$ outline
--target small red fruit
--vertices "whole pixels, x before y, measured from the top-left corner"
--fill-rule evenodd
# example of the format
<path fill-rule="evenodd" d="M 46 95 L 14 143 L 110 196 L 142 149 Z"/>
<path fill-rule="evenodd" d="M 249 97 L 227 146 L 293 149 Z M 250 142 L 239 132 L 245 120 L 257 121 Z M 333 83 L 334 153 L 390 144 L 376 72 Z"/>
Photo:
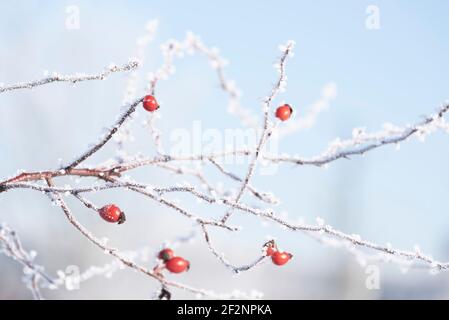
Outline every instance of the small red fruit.
<path fill-rule="evenodd" d="M 165 262 L 174 257 L 174 253 L 172 249 L 168 248 L 164 248 L 166 249 L 161 250 L 158 255 L 158 258 L 164 261 Z"/>
<path fill-rule="evenodd" d="M 282 121 L 284 121 L 288 120 L 291 116 L 293 112 L 293 110 L 289 104 L 285 104 L 283 105 L 278 107 L 276 110 L 275 116 Z"/>
<path fill-rule="evenodd" d="M 99 211 L 100 216 L 106 221 L 109 222 L 113 223 L 118 222 L 118 224 L 122 224 L 126 221 L 126 217 L 119 207 L 113 204 L 109 204 L 102 207 Z"/>
<path fill-rule="evenodd" d="M 290 253 L 275 251 L 272 256 L 272 260 L 274 264 L 280 266 L 285 264 L 293 257 Z"/>
<path fill-rule="evenodd" d="M 160 107 L 154 96 L 150 95 L 147 95 L 144 97 L 143 104 L 144 109 L 150 112 L 152 112 L 156 111 Z"/>
<path fill-rule="evenodd" d="M 182 273 L 180 272 L 188 271 L 190 267 L 190 262 L 181 257 L 174 257 L 165 262 L 165 265 L 168 270 L 173 273 Z"/>

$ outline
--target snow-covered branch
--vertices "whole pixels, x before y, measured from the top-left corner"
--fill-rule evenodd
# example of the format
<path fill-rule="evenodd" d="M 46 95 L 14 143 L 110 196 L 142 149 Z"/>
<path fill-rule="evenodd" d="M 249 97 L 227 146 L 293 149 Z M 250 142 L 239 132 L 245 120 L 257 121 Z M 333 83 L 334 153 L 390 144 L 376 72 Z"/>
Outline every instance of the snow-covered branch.
<path fill-rule="evenodd" d="M 263 125 L 261 134 L 253 158 L 248 167 L 247 173 L 242 183 L 235 200 L 237 202 L 241 199 L 251 179 L 260 156 L 262 152 L 262 148 L 271 135 L 273 130 L 271 127 L 270 114 L 270 109 L 271 103 L 279 93 L 285 91 L 286 85 L 286 78 L 287 78 L 285 70 L 286 62 L 288 57 L 293 55 L 292 51 L 295 44 L 294 41 L 288 41 L 285 46 L 279 46 L 282 53 L 279 64 L 275 65 L 279 73 L 279 77 L 276 83 L 272 89 L 270 95 L 264 99 L 263 106 Z M 232 214 L 232 211 L 228 211 L 222 218 L 222 222 L 226 222 Z"/>
<path fill-rule="evenodd" d="M 34 299 L 40 300 L 43 299 L 40 288 L 42 282 L 47 286 L 52 285 L 55 281 L 44 272 L 44 268 L 38 265 L 34 262 L 36 255 L 36 251 L 26 251 L 23 247 L 17 233 L 4 224 L 0 224 L 0 252 L 12 258 L 23 266 L 24 277 L 24 281 L 26 284 L 28 289 L 32 292 Z"/>
<path fill-rule="evenodd" d="M 101 72 L 96 74 L 90 74 L 78 73 L 71 75 L 61 75 L 55 72 L 51 75 L 39 80 L 36 80 L 28 82 L 24 82 L 8 85 L 0 84 L 0 93 L 21 89 L 32 89 L 36 87 L 56 82 L 66 82 L 74 84 L 79 82 L 95 80 L 103 80 L 110 76 L 111 74 L 121 72 L 126 72 L 135 69 L 139 66 L 139 62 L 133 60 L 128 63 L 120 66 L 113 64 L 110 65 Z"/>
<path fill-rule="evenodd" d="M 388 123 L 384 125 L 384 130 L 373 133 L 366 133 L 364 128 L 357 128 L 353 130 L 352 138 L 347 140 L 335 139 L 323 153 L 317 156 L 308 159 L 298 157 L 271 155 L 266 155 L 267 159 L 274 162 L 285 162 L 294 163 L 300 165 L 310 165 L 321 166 L 342 158 L 348 159 L 354 155 L 362 155 L 367 152 L 383 146 L 393 144 L 398 146 L 402 142 L 412 137 L 416 137 L 422 140 L 429 134 L 439 130 L 449 133 L 449 124 L 445 121 L 444 116 L 449 110 L 449 103 L 445 103 L 433 114 L 425 118 L 424 120 L 413 125 L 408 125 L 404 127 L 398 127 Z"/>

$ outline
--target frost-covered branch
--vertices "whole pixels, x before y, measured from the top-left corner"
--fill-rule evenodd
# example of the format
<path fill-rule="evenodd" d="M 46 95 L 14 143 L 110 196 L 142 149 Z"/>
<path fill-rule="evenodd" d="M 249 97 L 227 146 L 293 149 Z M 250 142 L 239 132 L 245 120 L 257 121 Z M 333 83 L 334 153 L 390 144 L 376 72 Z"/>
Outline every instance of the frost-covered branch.
<path fill-rule="evenodd" d="M 352 234 L 348 234 L 336 229 L 329 225 L 325 225 L 323 219 L 317 218 L 317 225 L 312 225 L 300 223 L 293 223 L 276 215 L 274 211 L 271 209 L 262 210 L 228 200 L 224 200 L 225 203 L 234 207 L 234 208 L 253 215 L 266 219 L 282 226 L 292 231 L 303 231 L 307 233 L 315 233 L 319 235 L 327 235 L 339 240 L 347 242 L 356 247 L 360 247 L 370 249 L 389 255 L 394 256 L 408 260 L 414 260 L 422 262 L 426 264 L 428 268 L 432 269 L 445 270 L 449 269 L 449 262 L 441 262 L 434 259 L 430 256 L 422 253 L 419 249 L 415 248 L 415 251 L 407 251 L 393 248 L 391 244 L 385 245 L 378 244 L 370 241 L 364 240 L 358 235 Z"/>
<path fill-rule="evenodd" d="M 139 66 L 139 61 L 130 61 L 129 63 L 119 66 L 112 64 L 106 68 L 101 72 L 97 74 L 91 74 L 77 73 L 73 75 L 62 75 L 55 73 L 42 79 L 28 82 L 24 82 L 8 85 L 0 85 L 0 93 L 21 89 L 32 89 L 36 87 L 56 82 L 68 82 L 73 84 L 84 81 L 99 80 L 103 80 L 110 76 L 111 74 L 119 72 L 124 72 L 132 70 Z"/>
<path fill-rule="evenodd" d="M 4 224 L 0 224 L 0 252 L 12 258 L 18 262 L 23 266 L 24 278 L 24 282 L 26 283 L 27 287 L 32 293 L 34 298 L 38 300 L 43 299 L 40 289 L 41 282 L 44 282 L 46 286 L 54 284 L 54 280 L 44 272 L 44 268 L 34 263 L 36 255 L 36 251 L 26 251 L 23 247 L 17 233 Z"/>
<path fill-rule="evenodd" d="M 262 201 L 272 204 L 276 204 L 280 201 L 271 193 L 267 192 L 259 191 L 254 187 L 250 184 L 248 182 L 247 187 L 247 188 L 254 196 L 258 198 Z M 215 167 L 217 167 L 220 172 L 234 180 L 239 182 L 243 182 L 243 179 L 235 174 L 227 170 L 212 157 L 210 157 L 209 160 Z"/>
<path fill-rule="evenodd" d="M 139 63 L 140 69 L 144 66 L 146 58 L 146 47 L 154 40 L 159 23 L 158 19 L 147 22 L 146 33 L 137 40 L 137 46 L 135 56 Z M 117 144 L 116 157 L 119 162 L 124 162 L 128 155 L 124 144 L 131 139 L 132 139 L 130 126 L 131 126 L 132 121 L 126 121 L 114 136 L 114 140 Z M 139 85 L 141 76 L 137 70 L 135 70 L 129 74 L 126 82 L 126 86 L 124 92 L 123 103 L 124 105 L 131 104 L 137 97 L 140 90 Z"/>
<path fill-rule="evenodd" d="M 142 97 L 133 102 L 129 106 L 125 106 L 126 109 L 112 127 L 108 129 L 106 133 L 100 137 L 99 141 L 92 145 L 88 147 L 88 149 L 64 168 L 63 170 L 68 171 L 75 167 L 101 149 L 112 137 L 125 122 L 135 111 L 137 106 L 142 102 L 144 97 Z"/>
<path fill-rule="evenodd" d="M 118 259 L 125 265 L 155 279 L 165 286 L 181 289 L 197 294 L 213 297 L 218 297 L 220 296 L 211 291 L 202 289 L 198 289 L 176 282 L 167 280 L 160 274 L 152 270 L 147 269 L 139 265 L 133 261 L 127 258 L 115 248 L 110 247 L 82 225 L 75 217 L 65 202 L 59 194 L 49 194 L 48 195 L 53 202 L 62 209 L 68 221 L 86 238 L 105 253 L 110 255 Z M 51 179 L 47 179 L 47 183 L 49 187 L 55 186 L 54 185 Z"/>
<path fill-rule="evenodd" d="M 220 204 L 221 203 L 234 209 L 260 217 L 276 223 L 290 230 L 329 236 L 338 240 L 350 243 L 353 247 L 361 247 L 380 252 L 384 254 L 403 258 L 407 261 L 412 260 L 423 262 L 431 269 L 445 270 L 449 268 L 449 263 L 438 261 L 429 256 L 417 251 L 408 251 L 393 248 L 391 245 L 381 245 L 370 241 L 362 240 L 360 236 L 348 234 L 336 229 L 329 225 L 325 225 L 322 221 L 318 219 L 318 225 L 296 224 L 288 221 L 279 217 L 273 210 L 269 209 L 262 210 L 248 205 L 236 202 L 228 198 L 222 198 L 216 199 L 208 197 L 196 191 L 192 188 L 184 187 L 173 187 L 169 188 L 154 188 L 153 191 L 160 192 L 188 192 L 193 194 L 210 203 Z M 58 188 L 57 187 L 47 188 L 35 186 L 36 190 L 43 192 L 47 192 L 59 194 L 68 192 L 77 194 L 94 190 L 98 191 L 106 188 L 127 186 L 129 189 L 148 196 L 154 200 L 173 209 L 178 212 L 192 219 L 202 227 L 205 238 L 211 250 L 216 257 L 229 268 L 236 272 L 240 272 L 248 270 L 257 265 L 262 260 L 263 255 L 253 263 L 240 267 L 233 266 L 230 262 L 224 259 L 223 255 L 216 250 L 211 241 L 206 228 L 207 225 L 222 227 L 226 229 L 235 230 L 216 221 L 203 219 L 182 208 L 175 204 L 152 193 L 147 190 L 147 186 L 135 183 L 130 185 L 125 183 L 123 184 L 112 184 L 101 187 L 80 189 Z M 82 202 L 88 207 L 97 210 L 95 205 L 83 198 Z M 22 184 L 16 187 L 26 187 L 30 185 Z"/>
<path fill-rule="evenodd" d="M 265 98 L 263 105 L 263 112 L 264 118 L 261 136 L 257 145 L 254 156 L 249 165 L 247 173 L 236 196 L 235 201 L 238 202 L 243 195 L 247 187 L 254 172 L 259 157 L 262 152 L 262 148 L 272 133 L 273 128 L 270 128 L 270 117 L 269 115 L 271 103 L 279 93 L 285 90 L 286 82 L 285 65 L 288 57 L 293 55 L 292 51 L 295 44 L 294 41 L 289 41 L 285 46 L 281 46 L 282 55 L 278 65 L 276 65 L 279 73 L 279 77 L 269 96 Z M 232 215 L 232 211 L 228 211 L 222 218 L 222 222 L 226 222 L 228 218 Z"/>
<path fill-rule="evenodd" d="M 444 116 L 449 110 L 449 103 L 445 103 L 432 115 L 427 117 L 422 121 L 415 124 L 404 127 L 399 127 L 388 124 L 384 125 L 384 130 L 373 133 L 366 133 L 364 128 L 357 128 L 353 130 L 353 135 L 352 139 L 342 140 L 337 138 L 321 155 L 308 159 L 288 156 L 266 155 L 267 159 L 274 162 L 287 162 L 302 165 L 310 165 L 321 166 L 342 158 L 348 158 L 354 155 L 362 155 L 367 152 L 383 146 L 393 144 L 397 145 L 413 136 L 415 136 L 422 140 L 429 134 L 438 130 L 442 130 L 449 133 L 449 124 L 445 121 Z"/>
<path fill-rule="evenodd" d="M 225 254 L 218 251 L 213 244 L 210 236 L 206 226 L 203 223 L 201 226 L 205 240 L 210 250 L 217 259 L 224 265 L 234 273 L 238 274 L 238 273 L 250 270 L 259 265 L 263 262 L 267 255 L 260 255 L 256 260 L 249 264 L 241 266 L 235 266 L 225 258 Z"/>

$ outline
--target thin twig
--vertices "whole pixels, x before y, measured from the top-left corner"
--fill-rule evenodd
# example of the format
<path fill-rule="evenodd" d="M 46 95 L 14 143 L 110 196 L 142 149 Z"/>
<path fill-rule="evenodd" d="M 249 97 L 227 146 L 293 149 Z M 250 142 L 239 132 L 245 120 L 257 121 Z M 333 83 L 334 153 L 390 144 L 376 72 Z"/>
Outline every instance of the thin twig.
<path fill-rule="evenodd" d="M 39 284 L 42 280 L 47 285 L 54 285 L 54 280 L 44 272 L 44 268 L 34 263 L 34 255 L 24 249 L 16 232 L 5 225 L 0 225 L 0 252 L 3 252 L 24 266 L 25 278 L 25 282 L 32 293 L 34 298 L 39 300 L 44 299 L 39 288 Z"/>
<path fill-rule="evenodd" d="M 64 168 L 64 170 L 69 171 L 91 156 L 102 148 L 112 137 L 123 124 L 135 111 L 137 106 L 143 101 L 144 97 L 141 97 L 128 106 L 124 113 L 120 117 L 104 136 L 95 144 L 73 161 Z"/>
<path fill-rule="evenodd" d="M 254 172 L 257 162 L 262 151 L 262 147 L 270 136 L 272 131 L 269 128 L 270 124 L 269 115 L 271 103 L 272 101 L 277 95 L 285 86 L 285 78 L 286 80 L 285 67 L 287 58 L 291 53 L 294 46 L 294 41 L 289 41 L 286 46 L 282 48 L 283 52 L 279 64 L 279 77 L 269 96 L 265 99 L 264 104 L 264 119 L 262 131 L 261 136 L 257 145 L 253 159 L 249 165 L 247 173 L 235 199 L 236 203 L 240 200 L 244 193 Z M 229 219 L 232 214 L 232 211 L 228 211 L 223 217 L 221 221 L 225 222 Z"/>
<path fill-rule="evenodd" d="M 205 225 L 201 224 L 202 229 L 205 240 L 210 250 L 217 259 L 224 265 L 234 273 L 238 274 L 239 273 L 250 270 L 259 265 L 263 262 L 266 257 L 265 255 L 262 255 L 258 257 L 255 261 L 249 264 L 241 266 L 236 266 L 231 263 L 225 258 L 224 254 L 219 252 L 215 247 L 212 242 L 207 229 Z"/>
<path fill-rule="evenodd" d="M 55 74 L 51 76 L 38 80 L 13 84 L 4 86 L 0 84 L 0 94 L 4 92 L 16 90 L 21 89 L 32 89 L 36 87 L 56 82 L 68 82 L 73 84 L 84 81 L 99 80 L 104 80 L 113 73 L 130 71 L 138 67 L 139 63 L 136 61 L 132 61 L 128 63 L 121 66 L 113 65 L 108 67 L 103 71 L 97 74 L 86 74 L 78 73 L 74 75 L 61 75 Z"/>

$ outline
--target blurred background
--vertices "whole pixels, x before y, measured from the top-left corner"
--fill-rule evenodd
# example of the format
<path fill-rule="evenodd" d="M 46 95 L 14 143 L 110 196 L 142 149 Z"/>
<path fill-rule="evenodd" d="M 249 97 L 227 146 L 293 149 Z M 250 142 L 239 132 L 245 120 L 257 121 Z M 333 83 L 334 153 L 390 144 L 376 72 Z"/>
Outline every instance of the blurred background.
<path fill-rule="evenodd" d="M 292 39 L 296 41 L 295 57 L 288 64 L 288 89 L 279 97 L 295 106 L 299 118 L 320 96 L 323 85 L 335 83 L 337 96 L 312 128 L 288 136 L 279 143 L 279 151 L 308 157 L 320 153 L 334 137 L 350 138 L 354 127 L 366 127 L 368 131 L 377 131 L 386 122 L 402 125 L 415 122 L 433 111 L 448 98 L 449 77 L 448 2 L 443 0 L 423 1 L 367 1 L 363 0 L 327 1 L 133 1 L 27 1 L 0 1 L 0 81 L 6 84 L 42 78 L 45 71 L 69 74 L 77 72 L 96 73 L 112 62 L 122 64 L 135 54 L 136 40 L 143 35 L 148 20 L 159 19 L 159 29 L 153 42 L 147 47 L 138 96 L 144 95 L 145 74 L 156 69 L 163 61 L 159 45 L 171 38 L 182 40 L 189 29 L 200 36 L 205 44 L 218 47 L 229 63 L 224 72 L 243 91 L 242 104 L 259 116 L 262 98 L 268 93 L 277 76 L 272 66 L 279 54 L 278 45 Z M 281 165 L 275 175 L 254 177 L 254 184 L 263 190 L 270 190 L 283 200 L 275 209 L 291 219 L 314 223 L 317 216 L 344 232 L 360 234 L 366 239 L 404 249 L 412 249 L 417 243 L 423 251 L 442 261 L 449 261 L 449 186 L 449 136 L 435 132 L 423 142 L 414 139 L 402 144 L 400 150 L 389 146 L 370 152 L 365 156 L 334 162 L 327 169 Z M 250 272 L 234 276 L 213 257 L 198 233 L 193 242 L 180 245 L 176 251 L 193 262 L 190 273 L 168 277 L 193 286 L 222 292 L 259 290 L 269 299 L 331 299 L 449 298 L 449 273 L 431 275 L 425 270 L 402 270 L 393 264 L 380 264 L 380 288 L 372 291 L 366 287 L 367 270 L 344 250 L 325 246 L 301 233 L 292 233 L 252 217 L 236 213 L 231 223 L 244 227 L 237 235 L 214 229 L 211 233 L 216 245 L 234 264 L 244 264 L 256 258 L 268 236 L 275 237 L 281 246 L 295 255 L 295 259 L 280 269 L 269 262 Z M 2 179 L 15 174 L 17 170 L 39 170 L 58 167 L 82 152 L 120 112 L 127 76 L 119 73 L 105 81 L 85 82 L 74 85 L 54 84 L 32 90 L 19 90 L 0 94 L 0 175 Z M 71 226 L 57 207 L 52 206 L 44 195 L 33 191 L 16 190 L 0 194 L 0 219 L 18 232 L 25 248 L 37 251 L 36 261 L 51 275 L 71 264 L 82 270 L 110 262 L 111 258 L 94 247 Z M 201 121 L 202 127 L 222 130 L 241 127 L 239 121 L 226 112 L 228 98 L 219 88 L 216 77 L 203 57 L 195 56 L 176 61 L 176 74 L 159 84 L 158 98 L 163 106 L 157 125 L 162 131 L 164 145 L 170 145 L 170 132 L 177 129 L 191 130 L 193 121 Z M 127 251 L 147 246 L 156 251 L 163 243 L 191 233 L 191 221 L 143 197 L 117 190 L 87 196 L 98 205 L 115 201 L 128 213 L 128 222 L 121 226 L 106 224 L 75 201 L 67 201 L 80 221 L 100 237 L 107 237 L 111 245 Z M 98 276 L 82 283 L 79 290 L 43 290 L 44 296 L 50 299 L 149 299 L 158 288 L 156 282 L 130 270 L 119 270 L 109 278 Z M 30 299 L 31 295 L 21 280 L 23 273 L 19 263 L 0 255 L 0 299 Z M 151 155 L 155 152 L 148 130 L 141 125 L 145 115 L 140 110 L 131 127 L 135 140 L 126 143 L 128 152 Z M 131 173 L 135 179 L 156 185 L 171 185 L 178 180 L 187 180 L 153 168 L 144 168 Z M 173 195 L 198 214 L 208 216 L 223 214 L 223 208 L 209 208 L 185 197 Z M 87 161 L 96 164 L 114 156 L 114 142 Z M 67 29 L 68 7 L 79 8 L 79 29 Z M 368 6 L 378 7 L 379 28 L 367 28 Z M 239 186 L 212 170 L 208 172 L 215 183 L 233 189 Z M 191 294 L 174 289 L 173 298 L 195 298 Z M 236 166 L 232 169 L 241 175 L 246 171 L 245 166 Z M 74 181 L 58 179 L 60 186 Z M 245 201 L 254 205 L 256 200 L 246 197 Z M 155 263 L 152 259 L 146 262 L 150 268 Z"/>

